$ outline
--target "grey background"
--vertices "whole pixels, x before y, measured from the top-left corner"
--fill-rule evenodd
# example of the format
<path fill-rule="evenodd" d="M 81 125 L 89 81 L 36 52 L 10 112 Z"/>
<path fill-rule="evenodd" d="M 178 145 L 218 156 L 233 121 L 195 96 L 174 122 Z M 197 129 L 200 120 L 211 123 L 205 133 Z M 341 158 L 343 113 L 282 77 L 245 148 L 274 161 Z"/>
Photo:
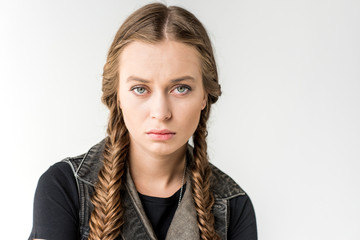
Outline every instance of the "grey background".
<path fill-rule="evenodd" d="M 235 179 L 251 197 L 257 215 L 259 239 L 277 240 L 360 239 L 360 149 L 360 95 L 360 2 L 348 0 L 312 0 L 270 1 L 250 0 L 228 1 L 188 1 L 166 1 L 169 5 L 177 4 L 191 10 L 206 26 L 213 42 L 219 69 L 223 95 L 214 107 L 209 124 L 209 154 L 212 162 Z M 2 195 L 0 204 L 4 229 L 2 239 L 26 239 L 31 230 L 33 197 L 38 178 L 52 164 L 66 157 L 81 154 L 104 137 L 108 111 L 101 103 L 101 75 L 107 52 L 115 33 L 125 17 L 148 1 L 68 1 L 23 1 L 0 1 L 0 64 L 1 154 L 2 168 L 1 175 Z"/>

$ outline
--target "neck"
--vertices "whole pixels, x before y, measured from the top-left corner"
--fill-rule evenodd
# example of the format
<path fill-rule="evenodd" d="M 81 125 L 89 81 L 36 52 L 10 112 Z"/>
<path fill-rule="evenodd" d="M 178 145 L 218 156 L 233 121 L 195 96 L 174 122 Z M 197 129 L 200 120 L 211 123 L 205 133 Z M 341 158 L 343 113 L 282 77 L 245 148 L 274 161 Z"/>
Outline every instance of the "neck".
<path fill-rule="evenodd" d="M 129 164 L 131 176 L 135 184 L 137 191 L 145 195 L 157 197 L 168 197 L 174 194 L 182 185 L 182 180 L 186 166 L 186 152 L 187 144 L 186 144 L 175 152 L 168 155 L 159 155 L 143 151 L 135 146 L 134 144 L 130 144 Z"/>

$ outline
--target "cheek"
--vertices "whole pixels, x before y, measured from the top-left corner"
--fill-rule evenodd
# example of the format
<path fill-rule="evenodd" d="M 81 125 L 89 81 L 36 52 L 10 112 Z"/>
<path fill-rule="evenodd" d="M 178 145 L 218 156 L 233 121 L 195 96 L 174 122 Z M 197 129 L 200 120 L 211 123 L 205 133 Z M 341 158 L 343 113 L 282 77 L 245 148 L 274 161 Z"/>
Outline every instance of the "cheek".
<path fill-rule="evenodd" d="M 122 109 L 124 122 L 127 129 L 130 134 L 130 136 L 137 138 L 142 135 L 142 134 L 145 129 L 144 123 L 147 121 L 138 109 L 134 108 L 127 108 L 125 105 Z"/>
<path fill-rule="evenodd" d="M 196 105 L 192 104 L 188 104 L 181 108 L 178 108 L 177 114 L 179 121 L 180 119 L 182 120 L 184 129 L 194 132 L 196 129 L 199 122 L 201 111 L 201 106 Z"/>
<path fill-rule="evenodd" d="M 126 97 L 120 97 L 120 107 L 123 114 L 123 116 L 126 128 L 131 132 L 132 132 L 138 128 L 143 121 L 143 111 L 141 111 L 134 101 Z"/>
<path fill-rule="evenodd" d="M 132 112 L 131 108 L 127 108 L 125 104 L 125 107 L 123 104 L 122 109 L 122 111 L 125 124 L 126 128 L 131 132 L 134 127 L 135 125 L 136 127 L 136 117 L 134 115 L 133 110 Z"/>

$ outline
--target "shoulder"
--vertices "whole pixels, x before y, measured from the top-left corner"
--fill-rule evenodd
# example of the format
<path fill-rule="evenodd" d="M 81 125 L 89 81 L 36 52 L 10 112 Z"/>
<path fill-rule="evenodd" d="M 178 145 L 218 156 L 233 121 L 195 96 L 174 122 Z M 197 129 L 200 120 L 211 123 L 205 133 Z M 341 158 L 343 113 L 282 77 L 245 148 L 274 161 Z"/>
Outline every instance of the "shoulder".
<path fill-rule="evenodd" d="M 210 162 L 210 167 L 212 171 L 211 184 L 211 189 L 214 194 L 215 198 L 226 199 L 230 199 L 238 196 L 245 195 L 244 191 L 232 178 L 212 164 Z"/>
<path fill-rule="evenodd" d="M 235 197 L 240 196 L 245 194 L 244 190 L 229 176 L 223 172 L 211 163 L 209 163 L 212 173 L 210 181 L 210 189 L 214 195 L 215 199 L 219 199 L 228 200 Z M 187 150 L 187 157 L 191 163 L 192 162 L 194 157 L 193 154 L 194 147 L 189 144 L 188 143 Z"/>
<path fill-rule="evenodd" d="M 77 187 L 73 173 L 69 164 L 62 162 L 58 162 L 51 166 L 41 175 L 35 192 L 33 210 L 33 227 L 29 239 L 74 239 L 78 235 L 77 230 L 79 204 Z"/>
<path fill-rule="evenodd" d="M 35 195 L 35 199 L 37 203 L 42 203 L 39 205 L 47 205 L 52 203 L 55 201 L 64 203 L 69 202 L 69 198 L 76 206 L 77 194 L 77 187 L 75 179 L 72 171 L 69 165 L 63 162 L 57 162 L 48 168 L 48 170 L 43 173 L 39 179 L 37 186 Z"/>
<path fill-rule="evenodd" d="M 39 180 L 39 183 L 48 183 L 59 182 L 57 181 L 63 182 L 66 180 L 70 180 L 74 177 L 73 176 L 71 169 L 69 165 L 61 161 L 62 162 L 58 162 L 50 166 L 41 176 Z"/>
<path fill-rule="evenodd" d="M 215 199 L 224 199 L 228 200 L 229 214 L 230 216 L 228 228 L 228 239 L 257 239 L 257 229 L 255 211 L 251 200 L 249 196 L 245 192 L 233 179 L 213 165 L 210 164 L 212 171 L 212 178 L 211 183 L 213 190 Z"/>
<path fill-rule="evenodd" d="M 106 138 L 103 138 L 100 142 L 93 146 L 85 153 L 75 157 L 70 157 L 63 160 L 63 162 L 67 162 L 71 166 L 73 173 L 77 179 L 87 184 L 93 185 L 96 183 L 98 174 L 103 164 L 103 152 L 105 144 Z"/>

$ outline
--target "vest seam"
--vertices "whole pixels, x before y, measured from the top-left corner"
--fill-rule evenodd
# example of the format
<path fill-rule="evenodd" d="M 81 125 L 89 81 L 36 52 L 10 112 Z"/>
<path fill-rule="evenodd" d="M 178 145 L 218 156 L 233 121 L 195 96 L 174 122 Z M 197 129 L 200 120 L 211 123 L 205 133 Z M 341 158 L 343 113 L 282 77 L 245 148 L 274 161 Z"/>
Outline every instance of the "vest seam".
<path fill-rule="evenodd" d="M 235 194 L 228 197 L 222 198 L 216 198 L 215 196 L 215 199 L 222 200 L 229 200 L 236 197 L 241 196 L 243 196 L 247 194 L 245 192 L 241 192 L 236 194 Z"/>
<path fill-rule="evenodd" d="M 84 183 L 92 186 L 95 187 L 95 184 L 91 183 L 91 182 L 84 179 L 80 177 L 76 174 L 76 177 L 81 181 Z"/>
<path fill-rule="evenodd" d="M 78 176 L 78 171 L 79 173 L 80 169 L 82 166 L 85 160 L 92 148 L 88 150 L 81 161 L 76 171 L 76 176 Z"/>
<path fill-rule="evenodd" d="M 225 234 L 225 239 L 227 239 L 228 226 L 226 225 L 228 225 L 227 216 L 228 212 L 227 214 L 228 210 L 228 200 L 225 200 L 226 204 L 225 202 L 226 206 L 225 205 L 226 209 L 225 210 L 227 211 L 224 211 L 224 218 L 226 222 L 225 223 L 225 231 L 224 236 Z"/>
<path fill-rule="evenodd" d="M 79 186 L 78 177 L 76 173 L 76 171 L 73 165 L 70 160 L 70 157 L 67 158 L 63 160 L 63 161 L 69 164 L 72 170 L 74 177 L 76 181 L 78 193 L 79 198 L 80 200 L 80 195 Z"/>
<path fill-rule="evenodd" d="M 226 240 L 228 236 L 228 232 L 230 221 L 230 205 L 229 200 L 226 200 L 226 217 L 225 219 L 226 223 L 225 225 L 226 229 L 226 233 L 225 238 Z"/>
<path fill-rule="evenodd" d="M 84 232 L 86 233 L 86 231 L 84 231 L 84 226 L 83 222 L 84 222 L 82 217 L 81 214 L 82 208 L 84 207 L 82 202 L 81 199 L 82 196 L 80 188 L 80 184 L 78 180 L 78 177 L 76 173 L 74 165 L 75 165 L 75 163 L 72 158 L 69 157 L 63 160 L 63 161 L 69 164 L 72 170 L 74 178 L 75 178 L 77 186 L 78 197 L 79 201 L 79 213 L 78 211 L 79 217 L 79 223 L 80 221 L 79 228 L 79 233 L 81 238 L 83 238 Z"/>

